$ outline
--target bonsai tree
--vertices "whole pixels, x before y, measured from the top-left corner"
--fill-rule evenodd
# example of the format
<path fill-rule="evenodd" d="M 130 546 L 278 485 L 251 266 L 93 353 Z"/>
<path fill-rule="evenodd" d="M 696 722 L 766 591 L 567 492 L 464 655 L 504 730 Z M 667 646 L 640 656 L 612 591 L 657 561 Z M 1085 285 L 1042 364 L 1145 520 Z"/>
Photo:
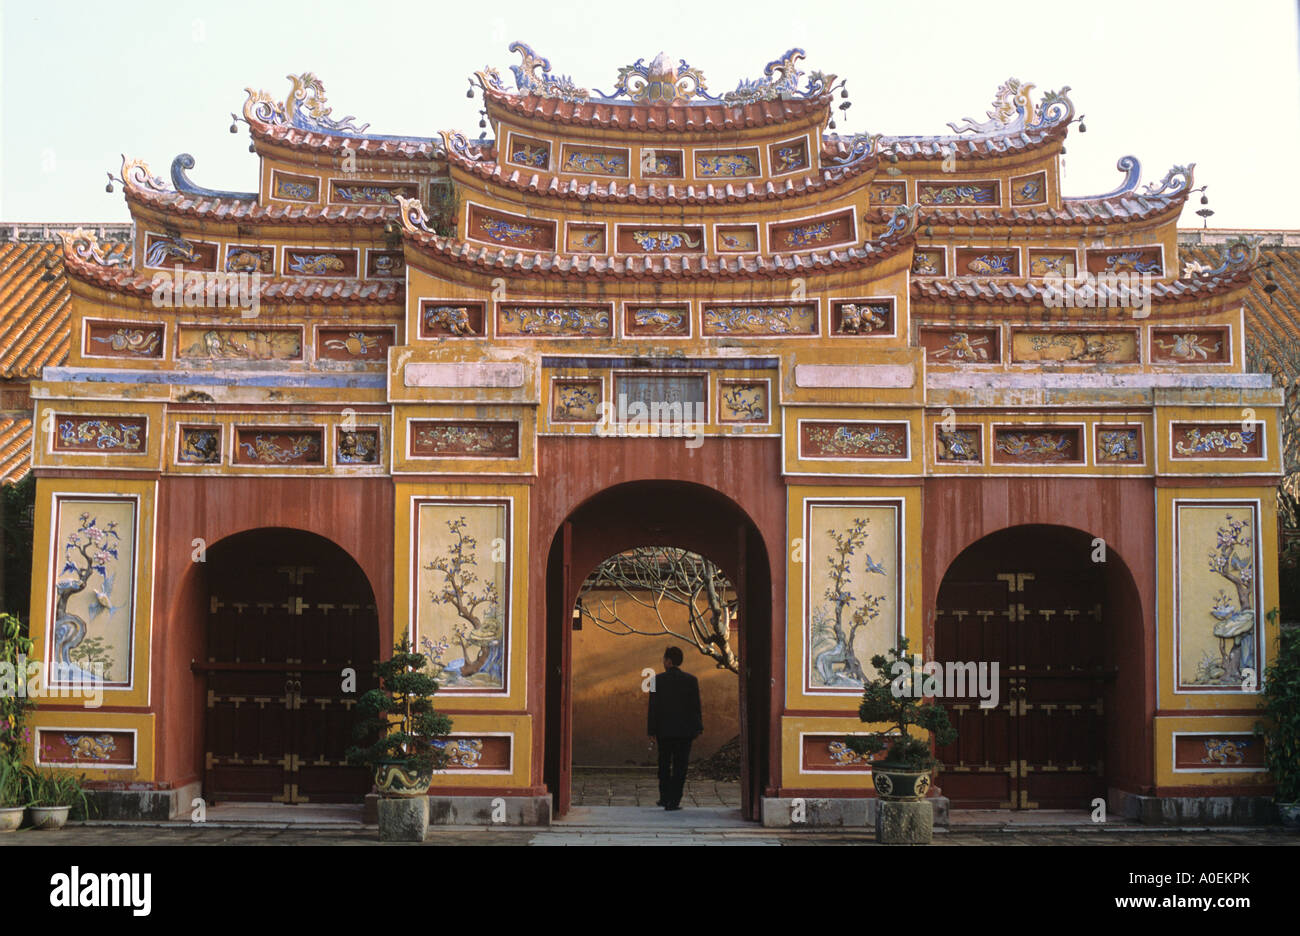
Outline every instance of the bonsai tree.
<path fill-rule="evenodd" d="M 864 723 L 889 723 L 898 734 L 882 733 L 847 737 L 844 742 L 848 749 L 860 755 L 874 755 L 888 748 L 887 754 L 878 764 L 883 767 L 912 771 L 927 771 L 935 764 L 928 741 L 908 734 L 908 725 L 915 725 L 932 734 L 936 743 L 941 747 L 956 741 L 957 733 L 950 723 L 945 709 L 935 704 L 926 704 L 911 692 L 912 662 L 907 656 L 908 640 L 900 637 L 897 648 L 891 649 L 889 656 L 875 654 L 870 662 L 878 675 L 865 685 L 859 716 Z M 903 677 L 908 681 L 908 691 L 899 692 L 896 687 Z"/>
<path fill-rule="evenodd" d="M 1264 720 L 1256 724 L 1256 733 L 1264 737 L 1266 766 L 1276 785 L 1275 800 L 1282 805 L 1300 803 L 1300 628 L 1283 628 L 1279 634 L 1277 655 L 1266 669 L 1263 693 L 1265 699 Z M 1280 615 L 1277 608 L 1267 614 L 1271 623 Z"/>
<path fill-rule="evenodd" d="M 349 763 L 374 769 L 385 763 L 400 763 L 418 775 L 425 775 L 444 766 L 446 759 L 441 738 L 450 732 L 453 723 L 449 717 L 434 710 L 432 698 L 440 686 L 427 671 L 428 660 L 424 654 L 413 651 L 404 637 L 396 646 L 392 658 L 377 665 L 380 687 L 367 692 L 358 700 L 358 710 L 362 718 L 354 732 L 354 738 L 363 744 L 349 749 L 346 755 Z"/>

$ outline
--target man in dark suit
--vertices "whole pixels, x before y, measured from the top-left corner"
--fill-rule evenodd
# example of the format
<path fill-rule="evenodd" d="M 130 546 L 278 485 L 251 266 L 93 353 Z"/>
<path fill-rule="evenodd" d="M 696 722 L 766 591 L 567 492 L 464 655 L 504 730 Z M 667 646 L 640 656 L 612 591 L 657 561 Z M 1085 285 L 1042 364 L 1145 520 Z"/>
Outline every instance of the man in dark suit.
<path fill-rule="evenodd" d="M 659 753 L 659 805 L 670 811 L 679 810 L 684 788 L 692 743 L 703 731 L 698 679 L 680 669 L 684 654 L 679 647 L 668 647 L 663 658 L 664 672 L 655 677 L 649 697 L 648 735 L 656 739 Z"/>

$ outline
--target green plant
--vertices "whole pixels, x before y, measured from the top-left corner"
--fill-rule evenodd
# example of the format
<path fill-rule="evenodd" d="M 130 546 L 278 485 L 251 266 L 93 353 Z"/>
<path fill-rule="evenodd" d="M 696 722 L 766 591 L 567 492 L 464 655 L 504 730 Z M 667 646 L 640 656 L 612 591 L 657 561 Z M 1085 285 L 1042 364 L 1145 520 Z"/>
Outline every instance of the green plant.
<path fill-rule="evenodd" d="M 79 812 L 85 814 L 88 805 L 84 787 L 84 774 L 80 776 L 62 772 L 29 769 L 24 772 L 26 784 L 26 793 L 27 805 L 33 807 L 79 807 Z"/>
<path fill-rule="evenodd" d="M 879 762 L 879 766 L 910 770 L 927 770 L 933 767 L 934 761 L 928 741 L 911 735 L 907 726 L 915 725 L 932 734 L 939 747 L 956 741 L 957 732 L 950 724 L 946 710 L 936 704 L 924 704 L 921 698 L 910 691 L 915 674 L 907 654 L 909 640 L 900 637 L 897 647 L 890 650 L 889 656 L 877 654 L 870 660 L 878 675 L 865 685 L 858 716 L 864 723 L 886 723 L 892 725 L 892 731 L 847 737 L 844 745 L 859 755 L 874 755 L 888 748 L 886 756 Z"/>
<path fill-rule="evenodd" d="M 357 705 L 362 719 L 354 731 L 355 740 L 363 742 L 378 738 L 367 744 L 350 748 L 347 753 L 348 763 L 375 768 L 385 762 L 402 761 L 421 774 L 444 767 L 446 759 L 441 739 L 451 731 L 452 723 L 449 717 L 434 710 L 432 698 L 440 686 L 427 671 L 428 660 L 424 654 L 413 651 L 404 637 L 397 645 L 392 658 L 378 665 L 380 687 L 363 694 Z"/>
<path fill-rule="evenodd" d="M 1264 670 L 1264 719 L 1256 724 L 1255 731 L 1265 739 L 1265 764 L 1276 785 L 1275 800 L 1282 803 L 1300 803 L 1300 628 L 1284 628 L 1279 631 L 1276 652 L 1271 663 Z M 1271 626 L 1276 627 L 1281 611 L 1275 607 L 1265 615 Z"/>
<path fill-rule="evenodd" d="M 31 735 L 25 724 L 28 715 L 36 706 L 23 690 L 27 678 L 26 655 L 31 652 L 33 643 L 26 635 L 22 622 L 15 616 L 0 611 L 0 763 L 18 763 L 22 761 Z"/>
<path fill-rule="evenodd" d="M 24 770 L 18 763 L 0 760 L 0 808 L 15 808 L 27 806 L 27 784 Z"/>

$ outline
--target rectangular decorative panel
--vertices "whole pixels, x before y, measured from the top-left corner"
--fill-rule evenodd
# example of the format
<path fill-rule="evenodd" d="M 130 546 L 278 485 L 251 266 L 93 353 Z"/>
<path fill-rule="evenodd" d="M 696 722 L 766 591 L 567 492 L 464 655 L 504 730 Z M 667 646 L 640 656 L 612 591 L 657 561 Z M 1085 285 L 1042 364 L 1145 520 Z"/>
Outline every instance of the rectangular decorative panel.
<path fill-rule="evenodd" d="M 398 206 L 398 197 L 411 199 L 419 196 L 418 186 L 414 183 L 381 182 L 368 180 L 364 181 L 346 181 L 332 180 L 330 184 L 330 202 L 341 204 Z"/>
<path fill-rule="evenodd" d="M 39 766 L 62 766 L 84 769 L 127 769 L 136 766 L 136 733 L 132 731 L 116 731 L 99 729 L 47 728 L 37 728 L 35 742 L 36 755 Z"/>
<path fill-rule="evenodd" d="M 691 333 L 691 307 L 687 304 L 628 304 L 625 308 L 624 333 L 629 337 L 688 337 Z"/>
<path fill-rule="evenodd" d="M 947 464 L 981 464 L 983 459 L 982 442 L 982 428 L 978 426 L 955 426 L 948 430 L 941 424 L 935 426 L 935 457 L 937 462 Z"/>
<path fill-rule="evenodd" d="M 549 168 L 551 151 L 550 144 L 545 141 L 518 134 L 511 133 L 506 155 L 506 161 L 540 171 L 544 171 Z"/>
<path fill-rule="evenodd" d="M 392 328 L 369 328 L 321 327 L 316 331 L 316 358 L 324 360 L 349 361 L 375 361 L 382 362 L 387 359 L 387 350 L 394 344 L 394 333 Z"/>
<path fill-rule="evenodd" d="M 892 335 L 895 331 L 894 301 L 890 298 L 883 299 L 864 299 L 836 300 L 831 302 L 831 333 L 837 335 Z"/>
<path fill-rule="evenodd" d="M 317 466 L 324 464 L 323 429 L 307 427 L 237 427 L 235 431 L 234 464 L 291 467 Z"/>
<path fill-rule="evenodd" d="M 192 465 L 213 465 L 220 464 L 222 460 L 222 427 L 218 425 L 194 426 L 180 425 L 178 431 L 176 460 L 178 464 Z"/>
<path fill-rule="evenodd" d="M 572 253 L 587 253 L 602 254 L 607 252 L 606 237 L 606 227 L 602 224 L 569 224 L 566 229 L 566 251 Z"/>
<path fill-rule="evenodd" d="M 694 156 L 694 176 L 699 179 L 758 177 L 761 173 L 759 151 L 755 148 L 734 150 L 696 150 Z"/>
<path fill-rule="evenodd" d="M 382 279 L 399 279 L 405 277 L 405 260 L 402 251 L 388 251 L 368 250 L 366 254 L 366 277 Z"/>
<path fill-rule="evenodd" d="M 879 182 L 871 184 L 869 197 L 871 205 L 884 206 L 898 206 L 906 204 L 906 197 L 907 191 L 906 182 Z"/>
<path fill-rule="evenodd" d="M 640 165 L 642 177 L 649 179 L 682 179 L 684 175 L 684 155 L 682 150 L 653 147 L 654 148 L 642 148 L 640 152 Z"/>
<path fill-rule="evenodd" d="M 1019 250 L 1012 248 L 957 248 L 956 253 L 955 266 L 952 276 L 1020 276 Z"/>
<path fill-rule="evenodd" d="M 409 454 L 413 457 L 436 458 L 459 457 L 482 458 L 518 458 L 520 453 L 519 423 L 511 421 L 430 420 L 410 420 Z"/>
<path fill-rule="evenodd" d="M 765 424 L 771 421 L 772 410 L 770 396 L 770 380 L 719 379 L 718 384 L 719 405 L 717 418 L 719 423 L 754 424 Z"/>
<path fill-rule="evenodd" d="M 508 773 L 512 766 L 512 737 L 508 735 L 452 735 L 435 743 L 447 758 L 445 770 L 451 772 Z"/>
<path fill-rule="evenodd" d="M 917 247 L 914 251 L 911 271 L 914 276 L 943 276 L 946 272 L 946 251 L 942 248 L 923 248 Z"/>
<path fill-rule="evenodd" d="M 91 452 L 101 454 L 141 454 L 147 450 L 147 420 L 143 417 L 85 415 L 75 414 L 61 414 L 56 416 L 55 431 L 52 442 L 52 449 L 57 452 Z"/>
<path fill-rule="evenodd" d="M 1261 772 L 1265 770 L 1265 746 L 1263 738 L 1252 733 L 1232 732 L 1175 732 L 1173 750 L 1175 771 L 1213 772 L 1224 771 Z"/>
<path fill-rule="evenodd" d="M 703 311 L 703 335 L 708 336 L 731 336 L 814 335 L 818 333 L 818 305 L 814 302 L 804 303 L 725 305 L 705 305 Z"/>
<path fill-rule="evenodd" d="M 704 227 L 697 225 L 669 226 L 635 226 L 617 225 L 616 251 L 620 253 L 641 254 L 703 253 L 706 249 Z"/>
<path fill-rule="evenodd" d="M 485 304 L 481 302 L 464 301 L 459 299 L 447 300 L 421 300 L 420 337 L 468 337 L 485 335 Z"/>
<path fill-rule="evenodd" d="M 1171 427 L 1171 457 L 1175 459 L 1258 459 L 1264 457 L 1263 438 L 1263 423 L 1173 423 Z"/>
<path fill-rule="evenodd" d="M 759 248 L 757 225 L 717 225 L 715 229 L 716 250 L 721 253 L 736 252 L 757 252 Z"/>
<path fill-rule="evenodd" d="M 1098 464 L 1143 464 L 1145 458 L 1142 426 L 1120 426 L 1098 425 L 1095 428 L 1095 459 Z"/>
<path fill-rule="evenodd" d="M 161 324 L 135 324 L 123 325 L 106 321 L 86 320 L 86 338 L 83 353 L 90 356 L 142 359 L 162 359 L 164 352 L 163 342 L 166 327 Z"/>
<path fill-rule="evenodd" d="M 148 267 L 170 269 L 179 266 L 186 270 L 203 271 L 216 271 L 219 246 L 213 243 L 190 240 L 178 234 L 162 234 L 147 232 L 145 236 L 144 265 Z"/>
<path fill-rule="evenodd" d="M 887 422 L 799 420 L 799 457 L 818 459 L 871 459 L 906 460 L 909 456 L 908 423 Z"/>
<path fill-rule="evenodd" d="M 288 174 L 273 170 L 272 177 L 272 198 L 282 200 L 305 202 L 319 202 L 320 182 L 319 178 Z"/>
<path fill-rule="evenodd" d="M 1032 249 L 1028 250 L 1029 262 L 1028 276 L 1036 277 L 1058 276 L 1064 278 L 1074 278 L 1077 271 L 1076 251 L 1070 250 Z"/>
<path fill-rule="evenodd" d="M 477 205 L 470 205 L 468 213 L 468 237 L 475 240 L 506 246 L 538 251 L 554 251 L 557 242 L 556 222 L 532 218 L 481 208 Z"/>
<path fill-rule="evenodd" d="M 1047 188 L 1046 175 L 1043 171 L 1029 175 L 1013 177 L 1010 181 L 1011 205 L 1016 206 L 1042 204 L 1047 200 Z"/>
<path fill-rule="evenodd" d="M 1086 252 L 1086 270 L 1091 273 L 1151 274 L 1157 276 L 1163 275 L 1163 260 L 1162 251 L 1159 246 L 1147 247 L 1091 249 Z"/>
<path fill-rule="evenodd" d="M 1139 363 L 1140 356 L 1137 330 L 1121 330 L 1013 329 L 1011 345 L 1012 363 L 1077 363 L 1081 364 L 1114 363 Z"/>
<path fill-rule="evenodd" d="M 853 210 L 849 210 L 793 222 L 772 225 L 769 230 L 770 247 L 773 252 L 810 250 L 838 244 L 850 243 L 856 240 L 856 233 Z"/>
<path fill-rule="evenodd" d="M 283 276 L 324 277 L 356 277 L 358 273 L 358 254 L 356 249 L 322 249 L 314 248 L 284 248 Z"/>
<path fill-rule="evenodd" d="M 998 363 L 1000 359 L 1000 328 L 940 329 L 921 328 L 919 334 L 920 342 L 925 351 L 927 362 L 939 364 L 979 364 Z"/>
<path fill-rule="evenodd" d="M 607 176 L 627 178 L 629 174 L 629 154 L 627 149 L 566 145 L 562 148 L 562 162 L 559 171 L 570 174 Z"/>
<path fill-rule="evenodd" d="M 634 418 L 640 413 L 640 406 L 645 406 L 645 413 L 640 414 L 643 419 L 648 415 L 652 421 L 664 421 L 706 423 L 707 419 L 708 380 L 705 376 L 696 374 L 666 374 L 620 373 L 615 375 L 615 394 L 620 415 L 625 413 Z"/>
<path fill-rule="evenodd" d="M 1151 328 L 1150 360 L 1154 363 L 1194 364 L 1199 363 L 1228 363 L 1231 359 L 1230 331 L 1226 327 L 1203 329 L 1163 328 Z"/>
<path fill-rule="evenodd" d="M 1260 578 L 1259 509 L 1256 501 L 1201 501 L 1176 499 L 1173 503 L 1174 525 L 1174 614 L 1176 690 L 1186 692 L 1256 692 L 1264 649 L 1259 639 L 1263 627 Z"/>
<path fill-rule="evenodd" d="M 56 495 L 54 499 L 51 614 L 48 624 L 47 664 L 50 668 L 49 684 L 83 685 L 88 681 L 102 682 L 105 687 L 128 687 L 132 682 L 136 594 L 139 499 L 132 497 L 84 497 Z"/>
<path fill-rule="evenodd" d="M 1081 463 L 1083 459 L 1083 445 L 1080 427 L 1032 426 L 994 426 L 993 435 L 993 463 L 998 464 L 1058 464 Z"/>
<path fill-rule="evenodd" d="M 236 273 L 258 273 L 266 275 L 274 275 L 276 249 L 272 247 L 230 244 L 226 249 L 225 271 Z"/>
<path fill-rule="evenodd" d="M 360 427 L 353 429 L 337 427 L 335 433 L 335 455 L 334 460 L 336 465 L 365 466 L 373 466 L 381 463 L 381 454 L 380 431 L 378 427 Z"/>
<path fill-rule="evenodd" d="M 610 306 L 602 304 L 524 304 L 502 303 L 498 308 L 497 335 L 505 337 L 525 336 L 542 337 L 608 337 L 612 335 L 612 319 Z"/>
<path fill-rule="evenodd" d="M 177 356 L 182 358 L 216 360 L 300 360 L 302 356 L 302 334 L 299 328 L 260 329 L 256 330 L 219 326 L 181 325 L 178 330 L 178 343 Z"/>
<path fill-rule="evenodd" d="M 825 734 L 806 734 L 800 738 L 800 771 L 806 773 L 870 773 L 873 761 L 881 760 L 885 755 L 885 751 L 872 755 L 860 755 L 850 751 L 845 743 L 845 735 Z"/>
<path fill-rule="evenodd" d="M 449 501 L 417 500 L 413 505 L 415 513 L 413 558 L 415 587 L 412 592 L 414 635 L 418 649 L 429 656 L 432 670 L 440 684 L 440 692 L 505 694 L 510 644 L 511 504 L 504 500 Z M 481 758 L 489 758 L 489 750 L 481 751 Z M 472 749 L 464 754 L 473 760 Z"/>
<path fill-rule="evenodd" d="M 598 421 L 600 416 L 600 407 L 603 397 L 602 381 L 598 379 L 564 379 L 552 380 L 551 399 L 551 422 L 580 422 L 593 423 Z"/>
<path fill-rule="evenodd" d="M 828 501 L 804 501 L 804 531 L 805 555 L 803 588 L 806 599 L 803 654 L 805 691 L 858 694 L 870 669 L 870 657 L 894 647 L 901 627 L 903 574 L 902 558 L 903 504 L 900 500 Z"/>
<path fill-rule="evenodd" d="M 808 169 L 810 165 L 808 154 L 807 139 L 802 137 L 797 139 L 776 143 L 769 145 L 769 161 L 772 175 L 778 175 Z"/>
<path fill-rule="evenodd" d="M 979 206 L 996 207 L 1000 204 L 999 183 L 995 181 L 954 183 L 950 182 L 917 182 L 917 200 L 922 205 L 939 207 L 950 206 Z"/>

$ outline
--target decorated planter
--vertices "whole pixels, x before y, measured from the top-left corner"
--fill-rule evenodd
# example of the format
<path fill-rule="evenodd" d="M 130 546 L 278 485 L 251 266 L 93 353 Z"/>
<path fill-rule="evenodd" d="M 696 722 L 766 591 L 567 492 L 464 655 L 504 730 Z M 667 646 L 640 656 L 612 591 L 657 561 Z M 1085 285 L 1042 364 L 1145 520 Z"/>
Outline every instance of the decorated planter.
<path fill-rule="evenodd" d="M 432 770 L 420 770 L 407 761 L 385 761 L 376 766 L 375 783 L 381 795 L 396 797 L 410 797 L 423 795 L 427 793 L 431 784 L 433 775 Z"/>
<path fill-rule="evenodd" d="M 32 806 L 28 808 L 33 828 L 40 830 L 55 830 L 63 828 L 67 822 L 71 806 L 64 806 L 42 807 Z"/>
<path fill-rule="evenodd" d="M 21 826 L 25 812 L 25 807 L 20 806 L 18 807 L 10 807 L 0 808 L 0 833 L 15 831 Z"/>
<path fill-rule="evenodd" d="M 925 797 L 931 785 L 930 769 L 920 770 L 898 767 L 879 763 L 873 766 L 872 772 L 874 787 L 882 799 L 892 801 L 918 801 Z"/>

